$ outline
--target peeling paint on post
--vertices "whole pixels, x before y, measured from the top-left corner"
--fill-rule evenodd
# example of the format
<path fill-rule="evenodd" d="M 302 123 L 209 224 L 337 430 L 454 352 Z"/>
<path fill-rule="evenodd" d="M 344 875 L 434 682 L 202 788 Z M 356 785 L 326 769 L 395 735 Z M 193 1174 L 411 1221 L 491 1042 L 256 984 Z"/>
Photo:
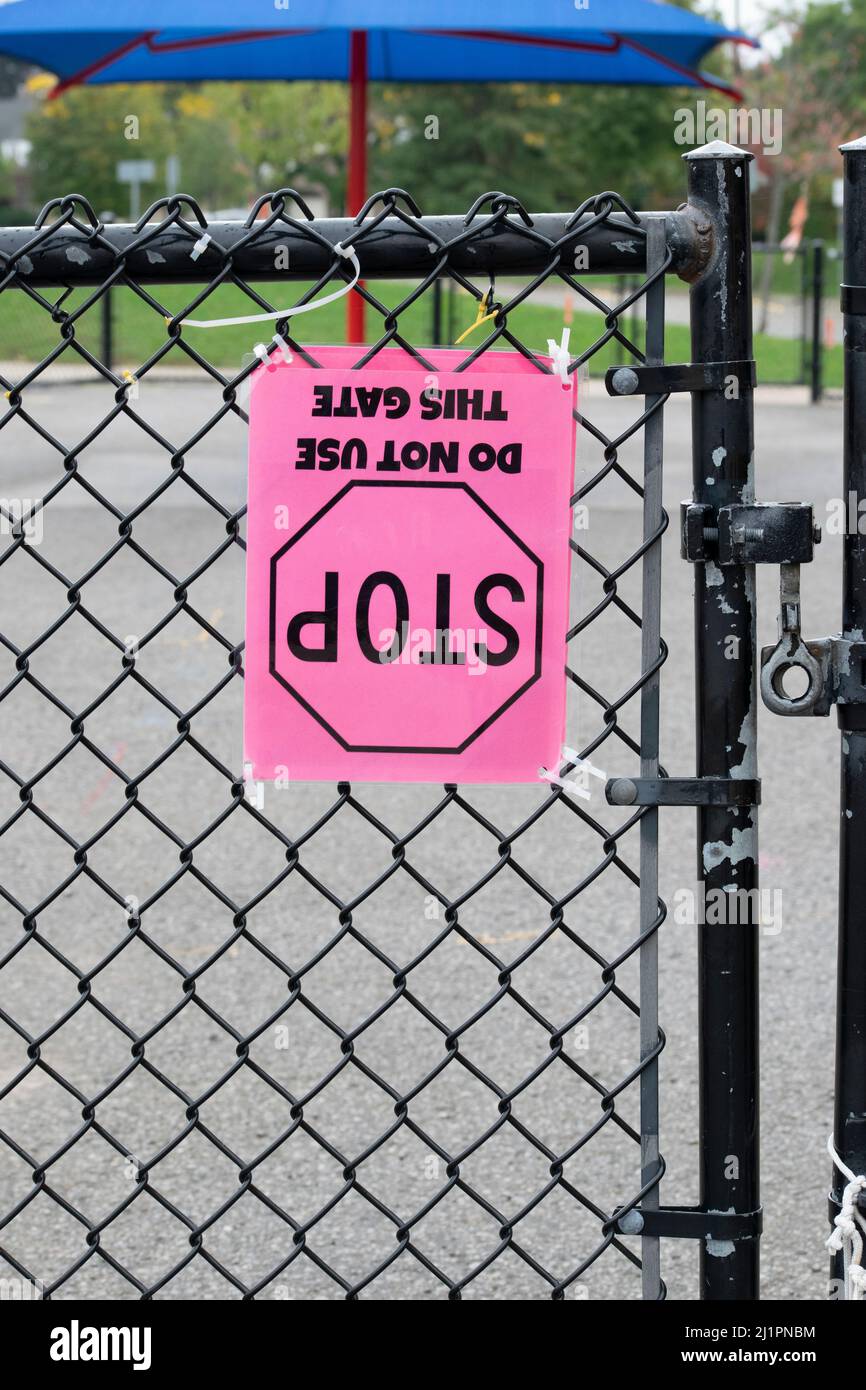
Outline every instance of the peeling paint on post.
<path fill-rule="evenodd" d="M 759 1207 L 758 1098 L 758 892 L 757 808 L 705 807 L 698 810 L 698 873 L 707 895 L 730 887 L 749 891 L 749 912 L 733 923 L 699 925 L 699 1010 L 701 1202 L 707 1209 L 751 1212 Z M 696 565 L 695 576 L 697 776 L 756 778 L 756 634 L 753 567 Z M 706 269 L 690 286 L 692 362 L 738 362 L 753 358 L 748 165 L 752 156 L 733 146 L 715 142 L 685 155 L 689 172 L 689 201 L 713 226 L 714 253 Z M 700 391 L 692 395 L 693 501 L 717 507 L 754 500 L 752 389 L 741 384 L 735 397 L 724 391 Z M 758 1239 L 704 1243 L 701 1252 L 701 1296 L 706 1299 L 755 1299 L 758 1295 Z"/>

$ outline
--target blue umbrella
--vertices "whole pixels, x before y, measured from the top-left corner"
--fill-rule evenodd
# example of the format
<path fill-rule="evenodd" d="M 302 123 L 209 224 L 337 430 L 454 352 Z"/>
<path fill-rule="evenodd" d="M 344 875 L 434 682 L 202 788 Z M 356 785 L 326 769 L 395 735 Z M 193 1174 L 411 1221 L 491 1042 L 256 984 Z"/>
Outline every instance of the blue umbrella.
<path fill-rule="evenodd" d="M 658 0 L 581 0 L 520 0 L 391 0 L 305 0 L 295 8 L 273 0 L 175 0 L 0 0 L 0 52 L 38 65 L 59 76 L 54 95 L 74 85 L 166 81 L 310 79 L 349 80 L 351 92 L 348 207 L 355 214 L 366 198 L 366 81 L 401 82 L 538 82 L 707 87 L 738 95 L 698 67 L 706 53 L 722 41 L 753 43 L 745 35 Z M 362 300 L 350 297 L 357 310 L 351 330 L 357 336 Z"/>

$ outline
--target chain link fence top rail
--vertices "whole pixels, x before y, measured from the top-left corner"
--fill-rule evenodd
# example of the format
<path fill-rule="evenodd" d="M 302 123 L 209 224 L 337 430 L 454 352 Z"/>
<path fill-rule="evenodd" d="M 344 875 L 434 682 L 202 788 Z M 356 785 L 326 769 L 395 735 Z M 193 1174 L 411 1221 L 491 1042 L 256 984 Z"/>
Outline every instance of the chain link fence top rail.
<path fill-rule="evenodd" d="M 300 302 L 351 277 L 330 223 L 315 222 L 290 189 L 263 197 L 232 243 L 184 196 L 161 200 L 134 227 L 104 229 L 80 195 L 54 200 L 31 228 L 0 241 L 0 316 L 27 311 L 53 339 L 38 361 L 3 367 L 0 652 L 2 951 L 0 958 L 0 1240 L 6 1281 L 22 1280 L 24 1298 L 433 1298 L 640 1297 L 640 1245 L 615 1233 L 614 1211 L 656 1199 L 663 1161 L 641 1170 L 641 1111 L 652 1117 L 661 1031 L 640 1038 L 640 963 L 665 915 L 650 871 L 640 906 L 639 825 L 657 813 L 583 801 L 566 787 L 268 786 L 258 799 L 241 780 L 246 383 L 257 360 L 216 365 L 220 333 L 188 335 L 178 322 L 229 290 L 254 312 L 276 308 L 253 282 L 280 277 L 248 265 L 290 235 L 293 279 L 308 278 Z M 468 292 L 466 323 L 490 287 L 493 317 L 467 342 L 466 371 L 488 350 L 514 350 L 547 371 L 515 326 L 538 285 L 561 283 L 596 324 L 571 369 L 594 363 L 617 341 L 629 360 L 645 360 L 622 320 L 654 293 L 663 335 L 664 237 L 653 268 L 623 302 L 611 304 L 572 268 L 574 239 L 626 240 L 640 260 L 653 224 L 609 192 L 586 201 L 571 218 L 530 217 L 512 197 L 484 194 L 463 219 L 423 218 L 409 196 L 392 189 L 371 199 L 343 239 L 362 256 L 364 301 L 379 333 L 358 355 L 358 367 L 395 345 L 435 367 L 436 351 L 414 345 L 404 328 L 441 276 Z M 569 743 L 611 774 L 635 775 L 658 730 L 651 702 L 666 648 L 654 637 L 642 656 L 642 568 L 657 561 L 667 517 L 644 506 L 642 440 L 665 401 L 618 402 L 624 427 L 611 438 L 579 410 L 573 621 L 568 634 Z M 127 375 L 105 368 L 85 331 L 109 289 L 122 290 L 160 331 Z M 316 315 L 276 323 L 296 354 L 316 368 Z M 495 290 L 496 264 L 520 260 L 523 246 L 541 269 L 507 295 Z M 387 305 L 372 284 L 375 274 L 402 280 L 422 261 L 430 266 Z M 642 1002 L 655 1006 L 654 960 L 645 955 Z M 626 491 L 628 504 L 604 527 L 604 511 Z M 655 1275 L 643 1293 L 665 1295 Z"/>

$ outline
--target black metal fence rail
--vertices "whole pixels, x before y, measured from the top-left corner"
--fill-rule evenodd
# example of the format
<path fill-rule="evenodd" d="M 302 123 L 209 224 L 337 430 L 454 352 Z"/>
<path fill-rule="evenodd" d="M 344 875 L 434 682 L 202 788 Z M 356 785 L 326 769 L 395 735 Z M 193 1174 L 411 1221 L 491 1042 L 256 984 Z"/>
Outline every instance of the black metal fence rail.
<path fill-rule="evenodd" d="M 103 288 L 111 275 L 125 272 L 139 284 L 174 282 L 214 289 L 221 271 L 249 280 L 304 280 L 345 270 L 333 248 L 338 244 L 357 247 L 364 279 L 404 277 L 424 280 L 435 273 L 566 276 L 573 270 L 575 249 L 586 248 L 589 275 L 646 270 L 645 229 L 648 220 L 663 220 L 673 272 L 686 275 L 700 264 L 702 239 L 690 210 L 661 214 L 624 212 L 618 194 L 599 195 L 571 214 L 528 214 L 517 200 L 500 193 L 483 194 L 465 216 L 425 216 L 406 192 L 394 188 L 373 195 L 356 219 L 313 219 L 302 199 L 292 189 L 281 189 L 258 200 L 245 223 L 208 223 L 194 199 L 180 195 L 155 202 L 136 225 L 100 224 L 85 198 L 74 194 L 47 204 L 34 228 L 0 228 L 0 255 L 4 266 L 16 266 L 19 286 L 91 285 Z M 193 259 L 189 254 L 204 232 L 210 240 Z"/>

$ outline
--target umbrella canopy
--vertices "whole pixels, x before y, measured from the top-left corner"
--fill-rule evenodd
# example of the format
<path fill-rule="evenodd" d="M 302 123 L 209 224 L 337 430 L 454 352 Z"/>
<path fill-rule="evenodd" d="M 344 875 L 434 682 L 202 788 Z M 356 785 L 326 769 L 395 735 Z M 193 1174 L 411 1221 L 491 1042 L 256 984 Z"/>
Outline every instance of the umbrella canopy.
<path fill-rule="evenodd" d="M 151 0 L 54 0 L 8 0 L 0 5 L 0 52 L 30 61 L 58 75 L 63 86 L 74 83 L 198 80 L 349 79 L 352 32 L 367 31 L 367 76 L 372 80 L 399 82 L 511 81 L 659 85 L 718 86 L 718 81 L 697 71 L 707 52 L 724 40 L 752 43 L 743 35 L 682 9 L 649 0 L 596 0 L 580 9 L 569 0 L 445 0 L 304 0 L 303 6 L 278 8 L 274 0 L 253 0 L 241 6 L 234 0 Z"/>
<path fill-rule="evenodd" d="M 368 80 L 398 82 L 528 82 L 709 87 L 739 95 L 697 67 L 708 51 L 724 40 L 752 43 L 745 35 L 658 0 L 579 0 L 522 0 L 368 0 L 307 0 L 295 10 L 277 0 L 186 0 L 19 0 L 0 0 L 0 52 L 40 66 L 59 76 L 54 95 L 79 84 L 223 80 L 349 80 L 351 92 L 348 210 L 357 214 L 366 198 L 366 93 Z M 350 340 L 363 341 L 363 302 L 353 294 L 348 302 Z"/>

